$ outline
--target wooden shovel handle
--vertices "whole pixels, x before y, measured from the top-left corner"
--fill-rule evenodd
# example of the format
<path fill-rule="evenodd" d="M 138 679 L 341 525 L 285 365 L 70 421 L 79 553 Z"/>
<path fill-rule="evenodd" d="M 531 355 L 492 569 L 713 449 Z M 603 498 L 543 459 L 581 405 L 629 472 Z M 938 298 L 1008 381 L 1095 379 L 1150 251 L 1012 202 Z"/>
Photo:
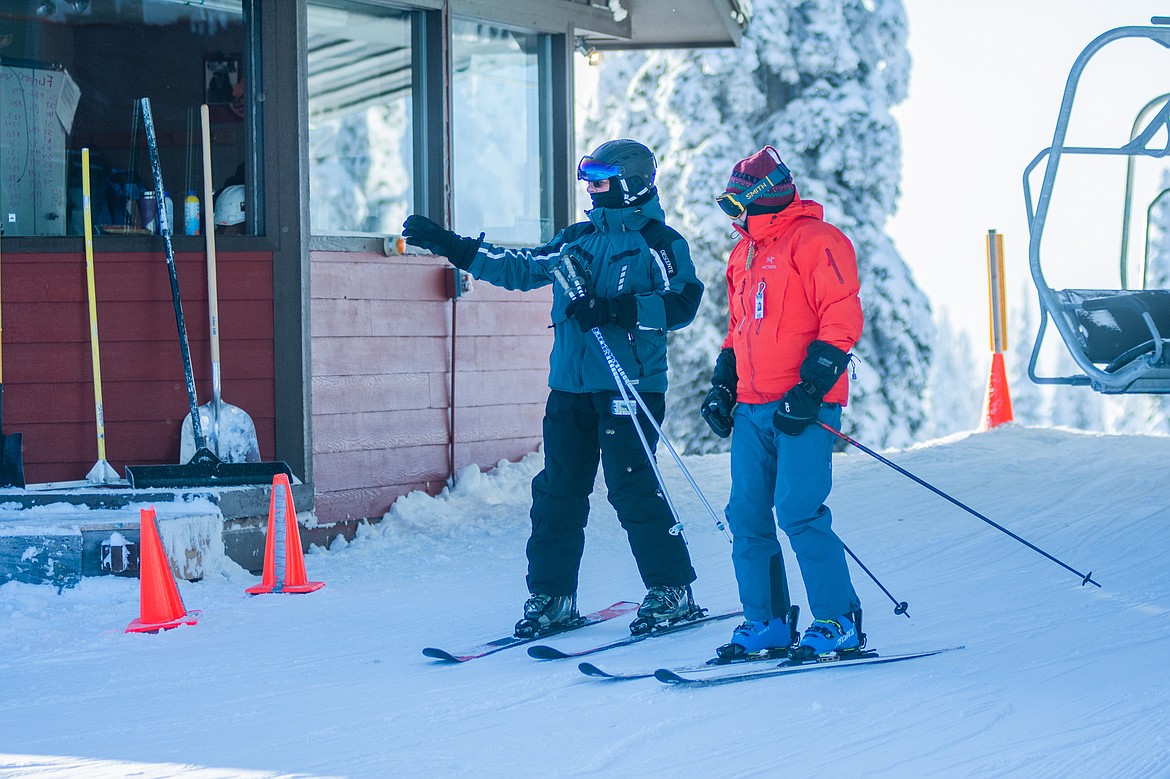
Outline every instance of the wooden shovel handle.
<path fill-rule="evenodd" d="M 211 357 L 213 365 L 218 365 L 220 360 L 217 277 L 216 262 L 214 209 L 213 202 L 209 108 L 205 103 L 200 108 L 202 130 L 204 210 L 205 239 L 207 258 L 208 298 L 210 327 Z"/>

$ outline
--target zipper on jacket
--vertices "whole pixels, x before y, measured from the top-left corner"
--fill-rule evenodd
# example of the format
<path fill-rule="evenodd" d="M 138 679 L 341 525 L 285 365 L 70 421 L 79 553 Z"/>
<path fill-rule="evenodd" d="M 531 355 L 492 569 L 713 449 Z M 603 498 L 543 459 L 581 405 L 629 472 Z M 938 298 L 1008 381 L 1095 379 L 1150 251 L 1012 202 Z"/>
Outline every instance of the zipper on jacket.
<path fill-rule="evenodd" d="M 846 284 L 841 273 L 829 248 L 827 246 L 825 250 L 829 263 L 835 272 L 839 282 L 843 285 Z"/>
<path fill-rule="evenodd" d="M 745 335 L 745 343 L 749 366 L 749 384 L 753 392 L 759 395 L 755 382 L 755 365 L 752 356 L 752 343 L 753 329 L 749 327 Z M 749 277 L 748 281 L 755 283 L 755 274 L 749 272 Z M 745 318 L 746 320 L 746 301 L 744 301 Z M 758 334 L 759 325 L 754 329 Z M 747 282 L 745 282 L 744 287 L 746 291 Z"/>
<path fill-rule="evenodd" d="M 743 333 L 745 325 L 748 320 L 746 303 L 744 299 L 744 293 L 746 289 L 747 282 L 745 279 L 741 284 L 737 297 L 741 308 L 741 320 L 737 332 Z"/>
<path fill-rule="evenodd" d="M 645 375 L 645 371 L 644 366 L 639 356 L 636 342 L 633 331 L 627 331 L 627 337 L 635 361 L 638 367 L 638 377 L 640 378 Z"/>

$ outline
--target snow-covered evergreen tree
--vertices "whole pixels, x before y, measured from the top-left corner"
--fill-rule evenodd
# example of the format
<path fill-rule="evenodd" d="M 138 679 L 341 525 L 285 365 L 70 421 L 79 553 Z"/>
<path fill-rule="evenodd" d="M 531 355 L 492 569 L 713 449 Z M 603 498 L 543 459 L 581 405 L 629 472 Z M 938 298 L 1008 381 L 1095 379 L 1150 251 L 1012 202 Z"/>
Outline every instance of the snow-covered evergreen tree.
<path fill-rule="evenodd" d="M 1150 219 L 1149 253 L 1147 257 L 1146 282 L 1149 289 L 1170 289 L 1170 172 L 1164 172 L 1160 184 L 1162 194 L 1152 211 Z M 1112 428 L 1122 433 L 1170 433 L 1170 395 L 1134 395 L 1125 397 L 1118 410 Z"/>
<path fill-rule="evenodd" d="M 1163 173 L 1160 184 L 1162 192 L 1151 214 L 1150 244 L 1147 273 L 1148 287 L 1156 289 L 1170 289 L 1170 170 Z"/>
<path fill-rule="evenodd" d="M 1048 412 L 1049 424 L 1091 431 L 1103 431 L 1105 427 L 1105 405 L 1100 394 L 1086 386 L 1055 385 L 1051 394 Z M 1057 359 L 1057 370 L 1061 376 L 1073 375 L 1081 372 L 1068 351 L 1064 349 Z"/>
<path fill-rule="evenodd" d="M 1008 352 L 1005 356 L 1005 363 L 1012 400 L 1014 420 L 1018 423 L 1031 426 L 1041 426 L 1045 424 L 1048 407 L 1042 387 L 1031 380 L 1027 372 L 1038 327 L 1037 315 L 1039 303 L 1030 279 L 1021 286 L 1021 290 L 1015 301 L 1008 302 Z"/>
<path fill-rule="evenodd" d="M 709 386 L 710 371 L 726 331 L 727 301 L 724 277 L 726 258 L 736 239 L 726 218 L 714 203 L 735 162 L 772 143 L 792 170 L 800 195 L 825 204 L 827 220 L 839 226 L 856 246 L 866 320 L 864 336 L 854 351 L 860 359 L 844 426 L 876 446 L 904 445 L 925 431 L 924 397 L 935 329 L 928 304 L 883 228 L 895 208 L 901 169 L 900 134 L 888 108 L 905 99 L 909 70 L 905 11 L 901 0 L 755 0 L 751 22 L 739 49 L 698 52 L 665 51 L 607 56 L 582 146 L 590 148 L 609 138 L 630 137 L 647 144 L 659 158 L 658 184 L 669 223 L 686 237 L 707 292 L 695 324 L 673 335 L 671 357 L 671 408 L 667 428 L 672 440 L 691 451 L 708 451 L 725 445 L 709 432 L 696 411 Z"/>
<path fill-rule="evenodd" d="M 977 375 L 971 359 L 973 348 L 966 332 L 955 330 L 946 311 L 942 310 L 936 315 L 937 337 L 933 360 L 930 367 L 927 406 L 929 423 L 925 432 L 931 437 L 940 437 L 958 432 L 979 428 L 984 379 Z"/>

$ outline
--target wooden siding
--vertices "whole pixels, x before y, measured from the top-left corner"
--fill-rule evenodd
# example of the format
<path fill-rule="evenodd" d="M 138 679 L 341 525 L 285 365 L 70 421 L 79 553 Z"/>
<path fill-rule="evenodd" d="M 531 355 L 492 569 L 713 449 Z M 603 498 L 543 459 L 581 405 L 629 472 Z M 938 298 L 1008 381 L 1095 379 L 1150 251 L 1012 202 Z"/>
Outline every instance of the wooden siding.
<path fill-rule="evenodd" d="M 22 432 L 27 482 L 82 480 L 98 459 L 84 253 L 4 253 L 2 257 L 3 433 Z M 137 253 L 103 253 L 98 238 L 94 260 L 107 460 L 121 475 L 126 465 L 178 463 L 180 426 L 189 409 L 169 280 L 161 240 L 156 251 Z M 268 252 L 218 253 L 217 258 L 223 399 L 243 409 L 255 422 L 262 457 L 274 457 L 273 256 Z M 201 252 L 176 253 L 176 265 L 200 405 L 212 399 L 205 254 Z"/>
<path fill-rule="evenodd" d="M 311 255 L 313 454 L 317 515 L 322 522 L 381 517 L 396 497 L 421 488 L 435 495 L 445 485 L 449 472 L 452 305 L 446 294 L 447 262 L 418 254 L 386 257 L 379 254 L 318 251 Z M 456 303 L 455 468 L 474 463 L 485 467 L 521 457 L 539 446 L 552 335 L 547 329 L 550 291 L 511 293 L 477 281 L 472 292 Z"/>

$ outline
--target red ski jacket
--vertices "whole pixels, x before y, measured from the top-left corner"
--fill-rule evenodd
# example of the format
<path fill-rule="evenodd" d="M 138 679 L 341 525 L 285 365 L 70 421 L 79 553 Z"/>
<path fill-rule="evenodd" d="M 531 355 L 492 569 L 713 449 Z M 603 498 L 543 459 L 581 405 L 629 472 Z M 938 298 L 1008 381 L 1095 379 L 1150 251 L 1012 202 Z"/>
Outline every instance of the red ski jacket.
<path fill-rule="evenodd" d="M 864 320 L 860 302 L 856 256 L 851 242 L 837 228 L 823 221 L 823 207 L 818 203 L 798 198 L 780 213 L 748 216 L 746 229 L 735 225 L 743 237 L 731 252 L 726 273 L 730 314 L 728 333 L 723 347 L 734 348 L 738 380 L 737 401 L 756 404 L 774 401 L 800 381 L 800 368 L 812 340 L 822 340 L 848 352 L 861 336 Z M 843 376 L 825 397 L 825 402 L 846 404 L 848 399 L 848 376 Z"/>

